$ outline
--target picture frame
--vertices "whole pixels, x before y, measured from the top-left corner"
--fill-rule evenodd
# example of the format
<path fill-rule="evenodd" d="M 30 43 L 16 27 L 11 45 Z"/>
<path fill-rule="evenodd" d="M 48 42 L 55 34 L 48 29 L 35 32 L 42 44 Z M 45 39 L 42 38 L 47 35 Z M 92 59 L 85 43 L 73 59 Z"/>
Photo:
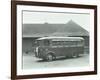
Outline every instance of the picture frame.
<path fill-rule="evenodd" d="M 43 2 L 25 1 L 14 1 L 12 0 L 11 3 L 11 78 L 12 80 L 19 79 L 23 79 L 40 78 L 53 77 L 70 76 L 88 75 L 96 75 L 97 73 L 97 6 L 95 5 L 90 5 L 74 4 L 56 3 Z M 90 32 L 89 40 L 90 46 L 89 52 L 90 54 L 88 59 L 90 59 L 88 64 L 89 64 L 88 68 L 87 69 L 82 67 L 82 70 L 78 71 L 78 69 L 76 66 L 74 70 L 73 68 L 72 71 L 67 71 L 67 69 L 66 67 L 62 68 L 55 67 L 58 69 L 48 68 L 50 69 L 45 70 L 45 68 L 41 69 L 43 70 L 39 70 L 35 68 L 30 72 L 26 71 L 24 75 L 24 68 L 21 72 L 21 69 L 19 68 L 23 67 L 23 60 L 22 61 L 23 57 L 22 51 L 23 43 L 22 38 L 24 33 L 23 30 L 23 23 L 28 20 L 29 22 L 31 19 L 30 17 L 30 20 L 27 17 L 24 21 L 24 13 L 28 11 L 28 10 L 32 10 L 36 12 L 37 12 L 36 14 L 40 14 L 37 16 L 41 16 L 42 14 L 43 18 L 47 13 L 45 12 L 51 12 L 55 13 L 58 17 L 56 20 L 56 22 L 59 17 L 60 14 L 61 15 L 60 20 L 62 16 L 62 18 L 65 18 L 63 15 L 64 11 L 66 15 L 68 12 L 70 15 L 75 13 L 82 14 L 89 14 L 89 18 L 87 18 L 84 20 L 88 19 L 90 23 L 89 25 L 90 27 L 88 29 Z M 48 21 L 47 19 L 51 20 L 46 16 L 48 18 L 44 18 Z M 30 13 L 28 14 L 27 12 L 26 17 L 28 15 L 30 15 Z M 47 15 L 50 15 L 52 18 L 51 13 Z M 33 14 L 35 14 L 33 11 L 32 15 Z M 41 36 L 39 35 L 34 35 L 37 36 Z M 48 24 L 50 23 L 46 23 L 44 24 Z M 45 36 L 47 36 L 46 34 Z M 70 11 L 67 11 L 68 10 Z M 63 19 L 62 20 L 63 22 Z M 88 70 L 89 69 L 91 70 Z M 51 71 L 52 70 L 54 71 Z"/>

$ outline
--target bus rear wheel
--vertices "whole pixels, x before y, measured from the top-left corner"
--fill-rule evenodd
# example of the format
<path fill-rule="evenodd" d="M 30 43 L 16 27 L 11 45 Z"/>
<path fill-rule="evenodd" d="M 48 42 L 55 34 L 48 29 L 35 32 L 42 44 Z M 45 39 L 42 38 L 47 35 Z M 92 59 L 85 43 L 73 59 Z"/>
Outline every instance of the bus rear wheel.
<path fill-rule="evenodd" d="M 74 59 L 75 58 L 79 57 L 79 55 L 80 54 L 76 53 L 74 54 L 73 55 Z"/>

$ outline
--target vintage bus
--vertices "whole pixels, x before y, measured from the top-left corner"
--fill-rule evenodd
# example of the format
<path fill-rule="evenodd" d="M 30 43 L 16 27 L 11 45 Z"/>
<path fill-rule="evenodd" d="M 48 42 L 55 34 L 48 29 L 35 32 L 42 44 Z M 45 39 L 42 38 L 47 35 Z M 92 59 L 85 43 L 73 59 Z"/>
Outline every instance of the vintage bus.
<path fill-rule="evenodd" d="M 77 57 L 81 54 L 84 54 L 84 39 L 80 37 L 41 37 L 43 38 L 38 38 L 35 43 L 36 43 L 35 50 L 35 55 L 37 58 L 41 58 L 48 61 L 51 61 L 57 58 L 58 57 L 65 57 L 63 56 L 68 57 Z"/>

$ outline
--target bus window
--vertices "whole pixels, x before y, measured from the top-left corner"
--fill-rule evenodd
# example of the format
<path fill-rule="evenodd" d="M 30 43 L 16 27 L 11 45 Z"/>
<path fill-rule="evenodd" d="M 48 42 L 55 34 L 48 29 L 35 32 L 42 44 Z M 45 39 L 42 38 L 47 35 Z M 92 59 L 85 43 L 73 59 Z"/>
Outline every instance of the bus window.
<path fill-rule="evenodd" d="M 52 44 L 54 46 L 56 46 L 57 45 L 57 41 L 53 41 Z"/>
<path fill-rule="evenodd" d="M 50 46 L 50 41 L 48 40 L 44 40 L 44 46 Z"/>
<path fill-rule="evenodd" d="M 54 41 L 52 42 L 53 46 L 58 46 L 62 45 L 62 42 L 60 41 Z"/>
<path fill-rule="evenodd" d="M 65 40 L 64 45 L 68 46 L 75 45 L 78 43 L 75 41 L 66 41 Z"/>

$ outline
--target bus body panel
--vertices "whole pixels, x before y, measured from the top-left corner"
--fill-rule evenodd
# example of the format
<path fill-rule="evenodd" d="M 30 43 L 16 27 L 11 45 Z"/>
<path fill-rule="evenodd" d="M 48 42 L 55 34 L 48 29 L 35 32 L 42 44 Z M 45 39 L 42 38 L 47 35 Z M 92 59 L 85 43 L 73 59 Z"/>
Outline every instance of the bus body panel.
<path fill-rule="evenodd" d="M 38 53 L 39 54 L 35 57 L 42 58 L 44 58 L 48 55 L 46 54 L 52 53 L 55 57 L 64 56 L 68 56 L 69 57 L 75 54 L 78 54 L 76 55 L 80 54 L 84 54 L 84 47 L 41 47 L 37 50 L 39 50 Z"/>
<path fill-rule="evenodd" d="M 37 47 L 36 45 L 35 51 L 35 55 L 36 57 L 45 59 L 49 53 L 51 53 L 56 57 L 64 56 L 68 57 L 66 56 L 70 57 L 74 55 L 84 54 L 84 39 L 80 38 L 76 38 L 75 36 L 75 38 L 71 37 L 72 38 L 68 37 L 66 38 L 57 38 L 57 41 L 54 37 L 54 39 L 52 42 L 53 37 L 52 39 L 50 38 L 46 39 L 48 38 L 45 39 L 45 38 L 38 39 L 38 43 L 39 43 Z M 57 43 L 54 43 L 55 42 Z"/>

